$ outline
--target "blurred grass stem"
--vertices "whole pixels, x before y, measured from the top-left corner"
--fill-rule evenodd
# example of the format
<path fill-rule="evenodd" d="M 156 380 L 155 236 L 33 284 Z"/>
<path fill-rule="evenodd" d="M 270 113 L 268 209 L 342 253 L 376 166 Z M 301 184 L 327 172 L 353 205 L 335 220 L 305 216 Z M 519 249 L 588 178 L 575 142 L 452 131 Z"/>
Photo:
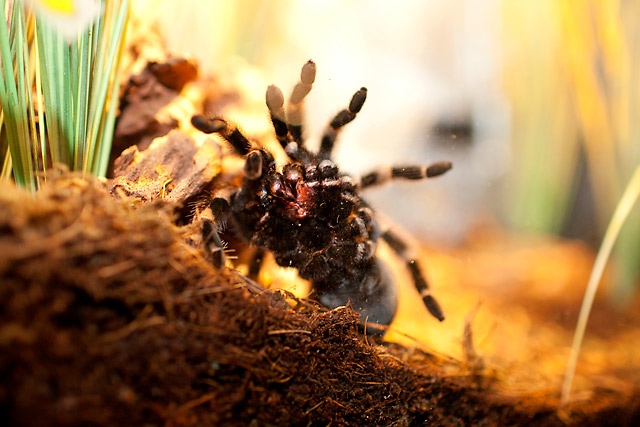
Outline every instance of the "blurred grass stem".
<path fill-rule="evenodd" d="M 597 255 L 583 299 L 577 323 L 561 393 L 561 405 L 568 402 L 579 355 L 588 320 L 596 293 L 606 265 L 621 230 L 633 207 L 640 196 L 640 165 L 635 171 L 620 200 L 605 233 L 604 238 Z"/>

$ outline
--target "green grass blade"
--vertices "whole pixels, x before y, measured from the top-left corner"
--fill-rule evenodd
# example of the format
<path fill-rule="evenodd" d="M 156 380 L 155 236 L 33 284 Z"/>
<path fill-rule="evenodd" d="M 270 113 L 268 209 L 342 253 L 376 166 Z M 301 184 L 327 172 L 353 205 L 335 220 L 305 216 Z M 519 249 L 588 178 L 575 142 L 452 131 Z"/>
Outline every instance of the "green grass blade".
<path fill-rule="evenodd" d="M 89 90 L 91 79 L 91 69 L 90 65 L 93 54 L 92 45 L 92 31 L 90 30 L 80 36 L 78 43 L 77 56 L 75 63 L 72 63 L 72 67 L 78 70 L 78 78 L 74 86 L 74 90 L 76 102 L 75 117 L 76 155 L 74 162 L 76 170 L 82 168 L 87 152 L 88 113 L 90 102 Z"/>
<path fill-rule="evenodd" d="M 4 122 L 4 112 L 0 108 L 0 161 L 3 163 L 0 163 L 0 185 L 2 181 L 7 181 L 11 178 L 12 170 L 12 165 L 10 153 L 9 148 L 9 143 L 6 132 L 3 132 Z"/>
<path fill-rule="evenodd" d="M 89 112 L 88 155 L 83 170 L 92 170 L 99 175 L 103 175 L 106 171 L 106 167 L 111 147 L 111 142 L 115 117 L 115 108 L 118 102 L 117 90 L 118 80 L 118 72 L 123 42 L 129 10 L 129 0 L 119 2 L 113 1 L 106 1 L 105 8 L 104 25 L 94 30 L 101 34 L 101 44 L 97 47 L 94 74 L 96 78 L 93 86 L 92 101 Z"/>
<path fill-rule="evenodd" d="M 61 75 L 64 71 L 61 66 L 57 61 L 56 49 L 57 45 L 55 38 L 42 24 L 38 23 L 36 26 L 36 46 L 39 56 L 39 60 L 41 75 L 41 87 L 44 111 L 43 120 L 40 120 L 46 125 L 46 139 L 53 164 L 60 163 L 70 165 L 70 158 L 67 148 L 68 144 L 65 140 L 64 131 L 61 122 L 60 109 L 59 105 L 63 96 L 61 84 L 59 83 L 62 79 Z"/>
<path fill-rule="evenodd" d="M 0 82 L 0 102 L 3 112 L 3 124 L 8 143 L 15 180 L 20 185 L 35 190 L 36 186 L 34 164 L 31 154 L 31 142 L 28 122 L 27 93 L 30 89 L 27 66 L 28 58 L 25 58 L 27 39 L 25 31 L 25 15 L 22 7 L 12 7 L 10 28 L 5 25 L 0 25 L 0 56 L 2 75 Z M 5 0 L 0 0 L 0 6 L 6 14 L 7 9 Z"/>
<path fill-rule="evenodd" d="M 42 86 L 42 82 L 40 57 L 37 38 L 37 31 L 34 31 L 34 41 L 32 45 L 33 51 L 35 74 L 35 86 L 36 104 L 38 112 L 44 112 L 44 100 Z M 49 144 L 47 138 L 46 127 L 43 122 L 38 127 L 38 134 L 33 136 L 40 142 L 39 147 L 42 164 L 41 166 L 46 180 L 46 173 L 50 160 Z"/>

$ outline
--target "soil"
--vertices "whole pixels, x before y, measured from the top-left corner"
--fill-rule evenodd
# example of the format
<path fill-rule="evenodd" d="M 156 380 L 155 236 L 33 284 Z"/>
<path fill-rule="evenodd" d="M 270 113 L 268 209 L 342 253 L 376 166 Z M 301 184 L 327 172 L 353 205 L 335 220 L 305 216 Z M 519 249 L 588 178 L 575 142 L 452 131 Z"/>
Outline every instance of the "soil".
<path fill-rule="evenodd" d="M 211 188 L 223 180 L 220 154 L 210 140 L 196 140 L 184 128 L 152 141 L 147 150 L 127 148 L 113 169 L 118 177 L 105 182 L 60 170 L 35 196 L 6 185 L 0 196 L 0 419 L 15 426 L 248 426 L 363 426 L 527 426 L 611 426 L 640 424 L 640 397 L 636 346 L 639 320 L 635 312 L 624 316 L 606 304 L 596 303 L 596 339 L 588 346 L 576 397 L 560 408 L 558 401 L 557 367 L 563 365 L 581 289 L 593 255 L 574 243 L 519 243 L 494 231 L 471 236 L 464 250 L 430 250 L 430 276 L 438 286 L 436 292 L 449 317 L 442 325 L 419 321 L 427 316 L 410 292 L 401 290 L 400 313 L 383 340 L 364 334 L 356 313 L 347 307 L 330 310 L 283 290 L 266 289 L 232 269 L 214 269 L 211 255 L 203 251 L 201 228 L 193 209 Z M 137 80 L 145 90 L 140 102 L 157 102 L 152 98 L 174 99 L 185 81 L 156 90 L 153 85 L 166 85 L 156 72 Z M 148 120 L 139 128 L 122 132 L 121 137 L 151 141 L 141 135 L 158 136 L 161 121 Z M 201 101 L 218 111 L 244 97 L 218 87 L 219 96 Z M 133 96 L 122 113 L 132 125 L 143 109 Z M 161 133 L 179 128 L 185 117 L 175 117 Z M 192 78 L 196 75 L 180 60 L 172 63 Z M 266 270 L 273 275 L 260 283 L 278 282 L 275 271 Z M 173 72 L 155 64 L 165 77 Z"/>
<path fill-rule="evenodd" d="M 0 330 L 0 417 L 10 425 L 102 425 L 529 425 L 636 425 L 640 418 L 638 392 L 626 397 L 603 391 L 591 405 L 563 420 L 553 406 L 534 396 L 507 399 L 500 396 L 491 377 L 465 372 L 462 363 L 416 350 L 410 353 L 400 345 L 377 343 L 359 332 L 357 314 L 348 308 L 327 311 L 316 304 L 281 291 L 266 290 L 230 270 L 216 271 L 200 250 L 189 243 L 193 228 L 174 226 L 171 205 L 156 203 L 137 205 L 130 199 L 115 200 L 101 182 L 64 174 L 48 184 L 36 197 L 10 186 L 0 197 L 0 299 L 2 303 Z"/>

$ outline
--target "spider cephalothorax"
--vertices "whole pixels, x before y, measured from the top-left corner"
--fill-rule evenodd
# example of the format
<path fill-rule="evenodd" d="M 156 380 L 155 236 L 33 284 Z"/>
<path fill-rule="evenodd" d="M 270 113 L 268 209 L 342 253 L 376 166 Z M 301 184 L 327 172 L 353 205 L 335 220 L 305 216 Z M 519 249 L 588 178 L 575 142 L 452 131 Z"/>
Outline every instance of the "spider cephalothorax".
<path fill-rule="evenodd" d="M 357 180 L 339 170 L 330 156 L 338 133 L 343 126 L 353 120 L 365 102 L 367 92 L 364 87 L 354 94 L 348 108 L 337 114 L 327 127 L 318 153 L 305 148 L 302 136 L 301 105 L 315 78 L 315 64 L 309 61 L 302 69 L 300 82 L 296 85 L 285 110 L 283 93 L 275 86 L 268 87 L 266 99 L 277 138 L 290 161 L 279 169 L 271 152 L 252 144 L 235 126 L 220 118 L 209 118 L 199 115 L 192 118 L 193 126 L 206 133 L 218 133 L 228 142 L 236 154 L 245 157 L 244 177 L 241 187 L 229 193 L 215 195 L 210 205 L 217 221 L 228 219 L 240 238 L 259 250 L 272 252 L 278 265 L 296 268 L 302 278 L 309 280 L 320 302 L 330 308 L 348 304 L 361 313 L 361 320 L 388 325 L 394 317 L 397 303 L 395 283 L 386 265 L 377 255 L 377 243 L 381 238 L 405 261 L 427 308 L 435 318 L 444 319 L 441 309 L 431 294 L 417 261 L 409 252 L 408 247 L 394 232 L 379 225 L 372 210 L 359 194 L 362 189 L 394 178 L 421 179 L 439 175 L 452 168 L 449 162 L 434 163 L 428 167 L 409 166 L 388 168 L 370 173 Z"/>

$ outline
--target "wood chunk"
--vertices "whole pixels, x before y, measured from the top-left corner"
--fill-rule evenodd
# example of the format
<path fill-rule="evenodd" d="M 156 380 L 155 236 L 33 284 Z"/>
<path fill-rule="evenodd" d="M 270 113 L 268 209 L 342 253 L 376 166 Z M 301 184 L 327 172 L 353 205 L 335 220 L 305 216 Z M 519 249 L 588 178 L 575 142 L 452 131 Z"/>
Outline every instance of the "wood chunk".
<path fill-rule="evenodd" d="M 122 91 L 121 97 L 120 112 L 116 125 L 114 136 L 112 161 L 115 156 L 129 146 L 136 145 L 143 149 L 147 148 L 154 138 L 165 135 L 170 131 L 179 127 L 179 118 L 160 114 L 162 110 L 180 96 L 185 85 L 197 78 L 197 68 L 193 61 L 182 58 L 170 58 L 163 62 L 149 62 L 144 70 L 138 74 L 130 77 Z"/>
<path fill-rule="evenodd" d="M 126 149 L 114 164 L 114 177 L 109 184 L 109 192 L 116 197 L 129 196 L 145 202 L 160 199 L 183 204 L 203 193 L 220 171 L 219 160 L 220 156 L 219 147 L 212 138 L 205 139 L 201 146 L 197 146 L 193 138 L 179 130 L 173 130 L 167 136 L 156 138 L 147 150 L 140 151 L 136 145 Z"/>
<path fill-rule="evenodd" d="M 195 80 L 198 75 L 197 65 L 192 61 L 184 58 L 168 58 L 166 62 L 161 63 L 155 62 L 151 62 L 148 67 L 149 71 L 153 74 L 162 85 L 170 89 L 180 92 L 188 82 Z"/>

